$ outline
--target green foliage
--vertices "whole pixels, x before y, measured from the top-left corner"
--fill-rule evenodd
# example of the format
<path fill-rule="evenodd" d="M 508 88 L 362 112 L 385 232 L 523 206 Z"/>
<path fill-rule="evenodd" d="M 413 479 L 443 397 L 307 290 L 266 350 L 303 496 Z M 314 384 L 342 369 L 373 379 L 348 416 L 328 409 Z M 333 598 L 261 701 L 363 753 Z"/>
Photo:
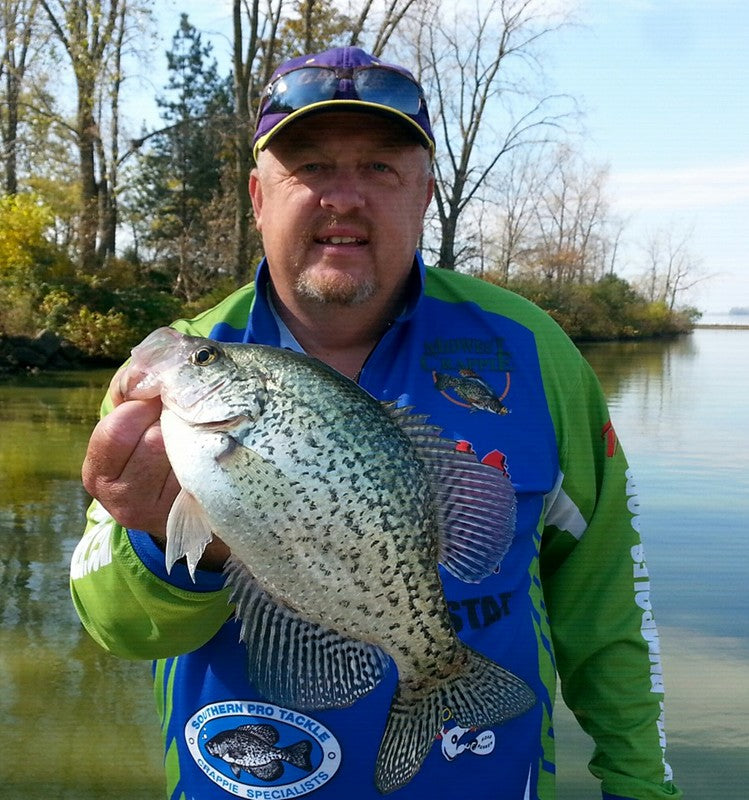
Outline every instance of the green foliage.
<path fill-rule="evenodd" d="M 18 195 L 0 196 L 0 289 L 3 295 L 3 303 L 0 307 L 0 333 L 8 335 L 21 335 L 33 330 L 38 317 L 38 307 L 48 283 L 67 280 L 73 274 L 73 267 L 65 252 L 48 239 L 54 217 L 49 208 L 31 194 Z"/>
<path fill-rule="evenodd" d="M 45 258 L 51 247 L 45 236 L 52 223 L 53 219 L 51 212 L 32 195 L 8 195 L 0 197 L 0 276 L 5 280 L 24 280 L 33 270 L 35 263 L 41 258 Z"/>
<path fill-rule="evenodd" d="M 96 276 L 82 274 L 63 285 L 49 286 L 40 307 L 39 326 L 55 331 L 89 357 L 119 360 L 127 356 L 130 348 L 156 327 L 167 324 L 181 314 L 182 304 L 173 294 L 147 279 L 143 280 L 128 263 L 114 259 Z"/>
<path fill-rule="evenodd" d="M 141 276 L 133 263 L 114 260 L 96 275 L 78 274 L 65 252 L 49 239 L 53 217 L 49 208 L 31 195 L 0 196 L 0 287 L 5 301 L 0 308 L 0 334 L 33 336 L 40 328 L 54 331 L 91 358 L 121 359 L 126 356 L 130 348 L 152 330 L 180 315 L 181 303 L 172 293 L 147 276 Z"/>
<path fill-rule="evenodd" d="M 497 274 L 490 274 L 484 276 L 487 281 L 503 285 L 531 300 L 542 308 L 576 341 L 630 339 L 682 333 L 689 330 L 694 319 L 690 312 L 673 312 L 663 303 L 649 302 L 626 281 L 615 275 L 608 275 L 591 284 L 561 283 L 528 279 L 512 279 L 504 284 Z"/>

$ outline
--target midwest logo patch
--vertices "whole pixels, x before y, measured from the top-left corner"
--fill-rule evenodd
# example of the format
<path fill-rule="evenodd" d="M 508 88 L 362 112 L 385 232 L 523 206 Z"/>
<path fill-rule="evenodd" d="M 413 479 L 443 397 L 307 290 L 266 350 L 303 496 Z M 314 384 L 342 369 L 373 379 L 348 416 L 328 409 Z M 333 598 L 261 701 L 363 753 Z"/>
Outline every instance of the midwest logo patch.
<path fill-rule="evenodd" d="M 297 797 L 314 791 L 331 779 L 339 767 L 341 760 L 340 746 L 330 730 L 316 720 L 304 714 L 270 704 L 251 701 L 234 701 L 207 705 L 195 713 L 185 724 L 185 739 L 193 759 L 206 776 L 230 795 L 252 798 L 286 798 Z"/>

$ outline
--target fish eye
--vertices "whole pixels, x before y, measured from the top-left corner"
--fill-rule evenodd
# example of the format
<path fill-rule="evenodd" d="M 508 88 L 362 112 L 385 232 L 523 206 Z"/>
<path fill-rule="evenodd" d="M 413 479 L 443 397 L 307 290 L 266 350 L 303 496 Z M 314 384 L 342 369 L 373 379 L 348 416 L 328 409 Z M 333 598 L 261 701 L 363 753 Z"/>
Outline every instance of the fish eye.
<path fill-rule="evenodd" d="M 203 345 L 194 351 L 191 355 L 191 362 L 197 366 L 206 366 L 214 362 L 219 356 L 219 349 L 212 345 Z"/>

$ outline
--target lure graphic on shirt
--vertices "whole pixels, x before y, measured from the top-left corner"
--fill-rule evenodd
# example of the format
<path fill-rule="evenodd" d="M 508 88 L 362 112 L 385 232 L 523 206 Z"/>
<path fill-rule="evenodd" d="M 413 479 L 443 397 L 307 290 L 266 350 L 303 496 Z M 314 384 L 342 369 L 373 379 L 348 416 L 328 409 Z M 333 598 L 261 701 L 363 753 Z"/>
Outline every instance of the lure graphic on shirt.
<path fill-rule="evenodd" d="M 347 707 L 374 689 L 394 661 L 399 677 L 377 759 L 374 783 L 383 794 L 401 787 L 418 772 L 442 727 L 442 709 L 449 707 L 461 728 L 491 728 L 523 713 L 535 704 L 535 694 L 522 679 L 462 643 L 453 629 L 441 585 L 438 562 L 462 581 L 478 582 L 494 571 L 513 542 L 516 499 L 511 482 L 498 470 L 459 450 L 420 414 L 381 403 L 331 368 L 303 355 L 261 345 L 230 345 L 183 335 L 169 328 L 156 330 L 133 351 L 132 362 L 120 379 L 124 398 L 162 397 L 161 427 L 167 453 L 182 489 L 172 508 L 167 525 L 166 567 L 184 556 L 192 572 L 215 531 L 233 551 L 225 570 L 249 655 L 249 678 L 269 701 L 302 710 Z M 255 750 L 269 744 L 253 731 L 244 731 L 243 743 L 251 733 Z"/>

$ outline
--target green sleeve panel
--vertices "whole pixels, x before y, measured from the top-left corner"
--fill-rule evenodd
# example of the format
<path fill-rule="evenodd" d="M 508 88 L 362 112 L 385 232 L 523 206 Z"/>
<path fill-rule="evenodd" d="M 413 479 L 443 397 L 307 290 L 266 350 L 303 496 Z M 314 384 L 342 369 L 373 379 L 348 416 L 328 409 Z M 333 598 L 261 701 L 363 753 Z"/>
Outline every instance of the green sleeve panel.
<path fill-rule="evenodd" d="M 89 510 L 87 528 L 75 551 L 71 565 L 71 593 L 76 610 L 86 630 L 104 649 L 117 656 L 135 659 L 152 659 L 173 656 L 196 649 L 210 639 L 221 627 L 231 612 L 227 591 L 189 591 L 162 580 L 148 569 L 134 549 L 127 531 L 115 522 L 98 503 L 93 502 Z"/>
<path fill-rule="evenodd" d="M 641 800 L 682 796 L 671 782 L 671 770 L 665 762 L 665 739 L 663 721 L 663 683 L 658 637 L 650 602 L 650 587 L 637 520 L 637 498 L 627 461 L 610 422 L 604 397 L 592 369 L 581 358 L 576 365 L 580 390 L 561 396 L 550 389 L 550 406 L 558 434 L 561 480 L 554 497 L 549 499 L 541 556 L 542 576 L 563 696 L 585 731 L 594 739 L 596 745 L 590 769 L 601 780 L 604 793 Z M 569 369 L 572 362 L 556 361 L 548 370 Z M 560 385 L 549 374 L 549 387 Z"/>

